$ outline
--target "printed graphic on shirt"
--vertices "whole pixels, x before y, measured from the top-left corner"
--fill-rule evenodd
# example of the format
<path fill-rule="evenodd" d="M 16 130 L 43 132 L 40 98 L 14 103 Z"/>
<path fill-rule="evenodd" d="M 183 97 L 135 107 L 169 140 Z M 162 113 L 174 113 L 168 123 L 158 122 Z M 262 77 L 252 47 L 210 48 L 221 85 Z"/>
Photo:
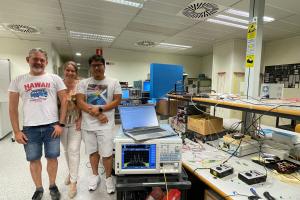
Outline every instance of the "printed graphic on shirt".
<path fill-rule="evenodd" d="M 89 84 L 87 90 L 87 102 L 88 104 L 97 105 L 105 105 L 107 103 L 108 87 L 107 85 L 103 85 Z"/>
<path fill-rule="evenodd" d="M 27 92 L 33 89 L 34 88 L 50 88 L 50 83 L 46 82 L 32 82 L 34 83 L 29 83 L 24 85 L 24 88 L 26 92 Z"/>
<path fill-rule="evenodd" d="M 30 101 L 35 101 L 35 102 L 39 101 L 46 100 L 48 96 L 48 93 L 47 88 L 50 88 L 50 83 L 46 82 L 35 82 L 33 83 L 29 83 L 24 85 L 25 92 L 29 92 L 30 94 Z"/>

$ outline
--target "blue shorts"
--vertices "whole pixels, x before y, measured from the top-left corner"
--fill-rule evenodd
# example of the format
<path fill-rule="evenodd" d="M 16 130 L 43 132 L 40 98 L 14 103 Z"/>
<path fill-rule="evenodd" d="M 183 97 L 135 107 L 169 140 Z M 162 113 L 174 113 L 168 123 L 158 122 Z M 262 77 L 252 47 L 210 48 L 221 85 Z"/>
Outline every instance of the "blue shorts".
<path fill-rule="evenodd" d="M 52 123 L 52 124 L 36 126 L 24 126 L 23 129 L 24 134 L 26 135 L 28 139 L 27 144 L 24 145 L 25 152 L 27 161 L 39 160 L 42 156 L 42 147 L 44 143 L 45 158 L 55 158 L 59 157 L 60 153 L 60 137 L 54 138 L 50 136 L 53 132 L 55 123 Z"/>

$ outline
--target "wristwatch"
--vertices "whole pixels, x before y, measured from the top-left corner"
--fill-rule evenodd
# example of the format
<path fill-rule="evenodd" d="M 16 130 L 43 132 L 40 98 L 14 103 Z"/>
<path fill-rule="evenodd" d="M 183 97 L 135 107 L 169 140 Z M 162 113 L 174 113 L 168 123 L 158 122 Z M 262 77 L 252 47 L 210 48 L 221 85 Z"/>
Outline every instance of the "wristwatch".
<path fill-rule="evenodd" d="M 58 125 L 61 127 L 65 127 L 65 124 L 59 122 Z"/>
<path fill-rule="evenodd" d="M 103 112 L 103 108 L 101 107 L 97 108 L 99 109 L 99 113 L 102 113 Z"/>

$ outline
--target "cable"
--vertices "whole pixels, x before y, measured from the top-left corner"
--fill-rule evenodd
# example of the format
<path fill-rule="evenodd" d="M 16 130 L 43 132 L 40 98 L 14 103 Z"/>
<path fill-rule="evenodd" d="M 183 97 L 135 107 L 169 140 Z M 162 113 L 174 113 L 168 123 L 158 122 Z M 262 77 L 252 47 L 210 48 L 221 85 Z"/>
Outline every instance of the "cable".
<path fill-rule="evenodd" d="M 225 161 L 224 160 L 222 164 L 224 164 L 230 160 L 233 156 L 235 156 L 236 153 L 239 149 L 243 140 L 241 139 L 243 138 L 241 138 L 239 143 L 236 149 L 230 156 L 231 157 L 228 157 Z M 229 144 L 235 141 L 233 139 Z M 260 150 L 262 146 L 261 144 L 259 150 Z M 244 122 L 242 121 L 237 124 Z M 256 130 L 257 128 L 253 125 Z M 250 126 L 251 128 L 252 123 Z M 253 117 L 254 119 L 254 116 Z"/>
<path fill-rule="evenodd" d="M 250 78 L 250 68 L 249 66 L 248 77 L 247 90 L 247 100 L 249 97 L 249 92 Z"/>
<path fill-rule="evenodd" d="M 193 97 L 193 96 L 192 94 L 190 100 L 193 106 L 199 111 L 205 114 L 210 115 L 210 113 L 208 113 L 198 108 L 195 104 L 192 99 Z"/>
<path fill-rule="evenodd" d="M 263 159 L 263 166 L 265 170 L 266 174 L 265 172 L 266 179 L 268 175 L 268 171 L 266 165 L 265 159 Z M 261 154 L 263 154 L 262 149 L 262 142 L 259 146 L 259 163 L 261 160 Z"/>
<path fill-rule="evenodd" d="M 241 138 L 239 143 L 236 149 L 226 160 L 221 163 L 224 164 L 230 160 L 236 153 L 240 147 L 242 142 L 242 138 Z M 235 124 L 237 123 L 237 125 L 235 129 L 232 131 L 236 131 L 237 127 L 238 129 L 239 124 L 243 122 L 244 121 L 239 121 L 241 122 L 236 122 L 232 124 L 230 128 Z M 236 140 L 232 140 L 229 144 L 230 144 Z"/>
<path fill-rule="evenodd" d="M 167 179 L 165 173 L 165 168 L 163 168 L 163 172 L 165 183 L 167 195 L 167 200 L 169 200 L 169 195 L 167 194 L 169 194 L 168 190 Z"/>
<path fill-rule="evenodd" d="M 203 167 L 204 168 L 198 168 L 194 169 L 193 173 L 194 171 L 194 174 L 197 170 L 204 169 L 209 169 L 211 168 L 207 168 Z"/>
<path fill-rule="evenodd" d="M 263 116 L 265 115 L 261 114 L 258 118 L 253 121 L 245 130 L 245 133 L 247 133 L 251 126 L 252 126 Z M 276 109 L 282 105 L 277 105 L 279 106 L 276 106 L 272 108 L 265 112 L 269 112 L 275 109 Z"/>
<path fill-rule="evenodd" d="M 264 102 L 260 100 L 254 99 L 260 103 L 258 103 L 252 102 L 248 100 L 240 99 L 239 100 L 239 101 L 250 104 L 254 105 L 258 105 L 271 106 L 277 106 L 279 105 L 289 107 L 300 107 L 300 106 L 296 105 L 291 104 L 295 102 L 283 103 L 272 103 Z M 249 97 L 253 99 L 255 98 L 251 97 Z"/>
<path fill-rule="evenodd" d="M 230 156 L 231 157 L 229 157 L 224 161 L 221 163 L 224 164 L 230 160 L 233 156 L 235 156 L 236 153 L 240 147 L 242 142 L 242 138 L 241 138 L 237 148 L 236 149 Z"/>
<path fill-rule="evenodd" d="M 297 177 L 291 174 L 288 174 L 291 176 L 299 181 L 300 181 L 300 179 Z"/>

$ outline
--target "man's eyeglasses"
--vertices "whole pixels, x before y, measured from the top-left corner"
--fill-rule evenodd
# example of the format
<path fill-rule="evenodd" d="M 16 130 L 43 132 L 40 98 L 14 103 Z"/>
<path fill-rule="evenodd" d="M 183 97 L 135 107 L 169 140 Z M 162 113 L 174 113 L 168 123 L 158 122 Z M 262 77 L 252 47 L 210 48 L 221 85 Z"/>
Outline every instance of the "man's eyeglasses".
<path fill-rule="evenodd" d="M 90 64 L 92 65 L 90 66 L 95 68 L 96 67 L 101 67 L 105 65 L 102 63 L 98 63 L 100 64 Z"/>

